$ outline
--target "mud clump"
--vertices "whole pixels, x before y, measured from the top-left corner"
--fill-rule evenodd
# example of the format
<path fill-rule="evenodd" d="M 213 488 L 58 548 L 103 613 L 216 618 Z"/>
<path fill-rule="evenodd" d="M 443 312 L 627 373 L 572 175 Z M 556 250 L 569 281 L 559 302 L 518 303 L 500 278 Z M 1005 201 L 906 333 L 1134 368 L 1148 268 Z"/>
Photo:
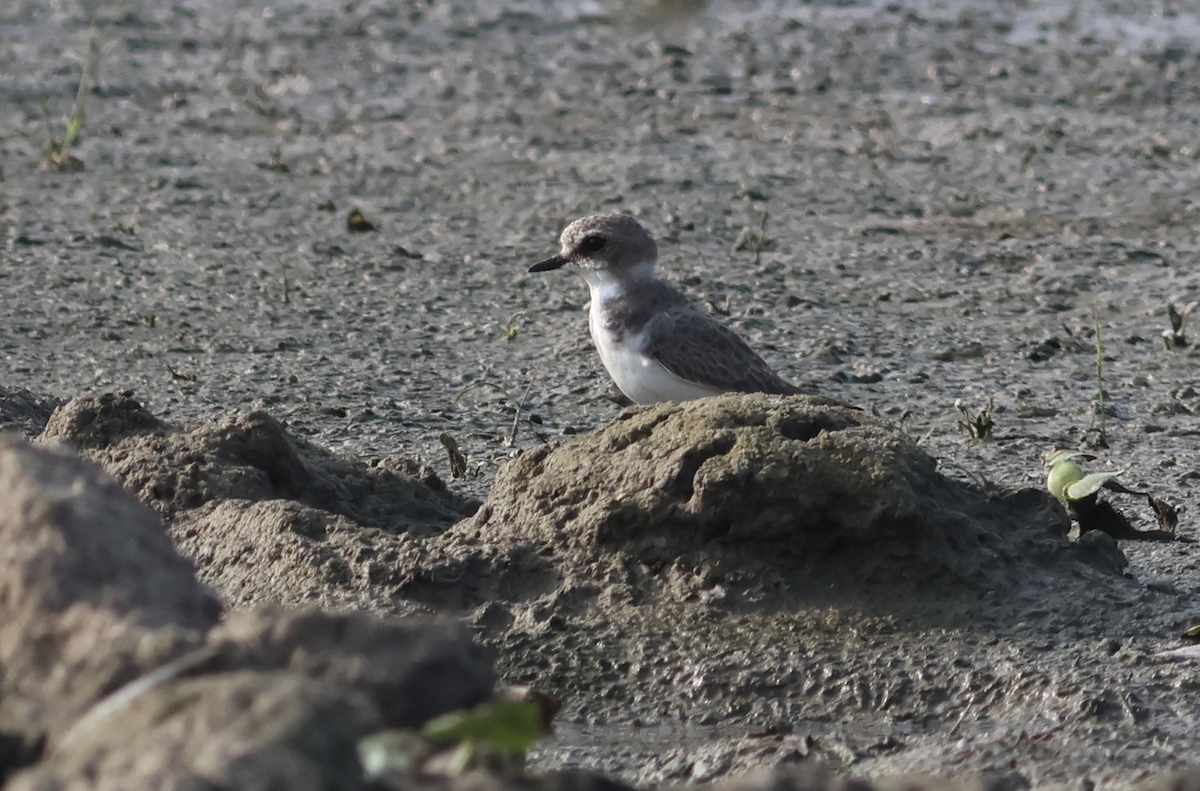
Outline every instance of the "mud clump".
<path fill-rule="evenodd" d="M 221 605 L 172 547 L 157 516 L 92 463 L 62 449 L 36 448 L 15 437 L 0 438 L 0 670 L 5 682 L 0 701 L 0 776 L 13 789 L 208 787 L 361 788 L 364 783 L 354 748 L 359 738 L 385 727 L 414 727 L 439 714 L 477 704 L 490 698 L 493 678 L 490 658 L 459 625 L 310 611 L 257 610 L 233 613 L 215 629 Z"/>
<path fill-rule="evenodd" d="M 62 404 L 61 400 L 53 397 L 35 394 L 24 388 L 0 385 L 0 431 L 11 430 L 18 432 L 29 438 L 35 437 L 41 433 L 54 410 Z"/>
<path fill-rule="evenodd" d="M 60 733 L 89 703 L 150 668 L 194 646 L 220 614 L 220 605 L 213 594 L 194 579 L 191 565 L 174 551 L 154 513 L 131 498 L 119 485 L 93 465 L 65 451 L 36 450 L 15 437 L 0 437 L 0 665 L 6 683 L 0 701 L 0 732 L 12 735 L 28 748 Z"/>
<path fill-rule="evenodd" d="M 42 433 L 44 439 L 61 441 L 82 450 L 102 449 L 117 443 L 126 438 L 145 435 L 165 436 L 171 427 L 154 416 L 132 397 L 130 392 L 120 394 L 106 393 L 97 397 L 86 397 L 73 399 L 51 415 Z"/>
<path fill-rule="evenodd" d="M 212 500 L 231 499 L 259 500 L 288 499 L 344 515 L 363 525 L 387 527 L 391 531 L 437 531 L 473 510 L 473 504 L 450 493 L 436 476 L 414 463 L 388 459 L 371 464 L 345 459 L 289 435 L 280 423 L 263 412 L 178 429 L 160 421 L 127 394 L 76 398 L 55 411 L 40 439 L 62 441 L 96 461 L 169 520 L 179 511 L 197 508 Z"/>
<path fill-rule="evenodd" d="M 405 608 L 391 601 L 392 562 L 415 535 L 434 535 L 472 513 L 477 503 L 452 493 L 430 469 L 409 460 L 389 458 L 364 461 L 343 458 L 294 437 L 277 421 L 262 412 L 179 428 L 158 419 L 127 393 L 75 398 L 54 412 L 38 442 L 67 444 L 102 466 L 167 521 L 169 533 L 181 551 L 199 567 L 201 578 L 218 589 L 229 604 L 318 604 L 331 609 L 365 608 L 378 612 L 397 612 Z"/>
<path fill-rule="evenodd" d="M 990 501 L 983 493 L 940 476 L 933 461 L 902 431 L 861 411 L 804 396 L 734 395 L 681 404 L 666 404 L 628 411 L 612 424 L 557 448 L 543 447 L 526 452 L 500 471 L 493 493 L 476 514 L 430 544 L 461 558 L 459 574 L 427 555 L 404 591 L 434 597 L 432 579 L 505 578 L 504 586 L 516 592 L 524 575 L 530 596 L 548 587 L 547 576 L 585 586 L 618 576 L 641 592 L 668 592 L 676 571 L 702 569 L 708 583 L 759 586 L 764 578 L 786 575 L 790 588 L 803 588 L 806 580 L 831 580 L 843 587 L 854 581 L 921 583 L 930 579 L 947 579 L 982 588 L 1006 584 L 1023 563 L 1070 554 L 1065 513 L 1048 495 L 1027 491 Z"/>
<path fill-rule="evenodd" d="M 670 552 L 688 551 L 706 542 L 767 544 L 801 554 L 849 538 L 863 539 L 897 530 L 917 517 L 922 495 L 931 485 L 936 464 L 903 433 L 858 411 L 803 397 L 736 396 L 686 404 L 666 404 L 625 414 L 601 430 L 557 449 L 543 448 L 524 454 L 499 474 L 494 493 L 469 525 L 481 536 L 505 536 L 560 546 L 591 544 L 645 551 L 656 545 Z"/>
<path fill-rule="evenodd" d="M 362 609 L 378 612 L 399 611 L 388 593 L 389 559 L 398 556 L 398 549 L 410 543 L 409 537 L 374 528 L 366 528 L 345 517 L 288 500 L 261 500 L 228 499 L 211 502 L 177 516 L 167 530 L 181 552 L 198 564 L 203 579 L 218 588 L 229 607 L 268 603 L 291 606 L 312 604 L 333 610 Z"/>
<path fill-rule="evenodd" d="M 432 625 L 421 619 L 384 619 L 361 613 L 332 615 L 313 609 L 256 608 L 234 612 L 208 635 L 208 641 L 220 649 L 220 666 L 266 672 L 288 672 L 365 692 L 379 709 L 389 727 L 417 727 L 443 712 L 474 706 L 489 696 L 493 681 L 490 652 L 470 641 L 461 627 L 450 623 Z"/>
<path fill-rule="evenodd" d="M 79 735 L 66 749 L 51 753 L 45 761 L 14 779 L 8 787 L 22 791 L 75 788 L 104 789 L 180 787 L 181 783 L 204 783 L 219 778 L 224 788 L 251 788 L 270 781 L 293 789 L 349 788 L 362 787 L 352 779 L 360 772 L 355 752 L 356 739 L 381 727 L 381 720 L 365 694 L 321 684 L 301 676 L 245 672 L 182 679 L 148 693 L 112 715 L 106 722 Z M 141 754 L 135 758 L 129 754 L 131 748 Z"/>
<path fill-rule="evenodd" d="M 1054 680 L 995 676 L 988 669 L 1004 654 L 987 625 L 1038 609 L 1049 596 L 1064 597 L 1085 607 L 1107 607 L 1126 583 L 1113 559 L 1069 541 L 1070 522 L 1061 505 L 1043 490 L 991 491 L 941 475 L 934 460 L 898 427 L 858 410 L 808 397 L 751 394 L 631 409 L 610 425 L 559 446 L 528 450 L 499 471 L 493 492 L 476 514 L 435 537 L 407 543 L 396 562 L 395 598 L 465 615 L 498 652 L 502 675 L 573 700 L 579 721 L 734 723 L 750 732 L 781 734 L 766 747 L 761 740 L 681 747 L 650 766 L 623 770 L 641 786 L 684 777 L 704 781 L 753 767 L 806 759 L 836 768 L 853 764 L 834 730 L 887 717 L 922 721 L 930 735 L 971 713 L 970 699 L 954 691 L 986 683 L 992 712 L 1002 708 L 1018 719 L 1041 714 L 1033 690 Z M 1096 677 L 1056 704 L 1069 708 L 1104 693 L 1107 677 Z"/>

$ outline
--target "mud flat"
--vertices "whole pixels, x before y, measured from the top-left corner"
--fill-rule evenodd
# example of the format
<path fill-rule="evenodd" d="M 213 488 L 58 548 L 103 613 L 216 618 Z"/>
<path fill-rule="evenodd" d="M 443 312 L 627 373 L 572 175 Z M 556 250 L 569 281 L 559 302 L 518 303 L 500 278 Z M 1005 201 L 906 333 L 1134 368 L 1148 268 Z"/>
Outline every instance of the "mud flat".
<path fill-rule="evenodd" d="M 501 683 L 530 683 L 565 699 L 556 735 L 531 756 L 535 769 L 594 768 L 635 784 L 716 780 L 757 767 L 812 766 L 874 778 L 930 772 L 1046 787 L 1123 787 L 1199 760 L 1193 659 L 1167 654 L 1200 616 L 1195 544 L 1077 537 L 1060 506 L 1041 492 L 1041 452 L 1054 445 L 1091 448 L 1095 463 L 1181 507 L 1180 536 L 1193 538 L 1200 400 L 1189 328 L 1165 345 L 1169 304 L 1183 311 L 1200 289 L 1195 226 L 1200 20 L 1194 8 L 985 4 L 715 5 L 680 15 L 628 5 L 355 3 L 53 4 L 19 0 L 0 9 L 0 290 L 3 424 L 43 444 L 78 478 L 72 453 L 100 464 L 151 510 L 134 517 L 154 559 L 178 553 L 190 564 L 161 603 L 120 574 L 90 633 L 116 657 L 46 709 L 5 696 L 16 764 L 57 742 L 96 697 L 186 652 L 227 645 L 194 675 L 276 672 L 289 661 L 255 664 L 239 652 L 254 628 L 222 643 L 209 584 L 227 607 L 319 605 L 330 619 L 434 614 L 462 619 L 495 656 Z M 863 410 L 750 398 L 626 412 L 586 340 L 583 285 L 567 277 L 527 276 L 567 220 L 603 208 L 631 211 L 661 240 L 663 274 L 744 334 L 778 371 Z M 304 700 L 288 722 L 344 721 L 350 733 L 392 721 L 375 683 L 318 680 L 306 669 L 286 678 L 241 677 L 221 695 Z M 91 39 L 99 44 L 74 171 L 37 167 L 70 109 Z M 991 439 L 971 441 L 956 401 L 973 415 L 992 403 Z M 489 693 L 491 664 L 463 664 L 478 699 Z M 465 477 L 453 478 L 442 434 L 466 455 Z M 1104 420 L 1097 414 L 1097 329 L 1103 362 Z M 9 655 L 5 674 L 39 665 Z M 346 224 L 356 207 L 375 230 Z M 437 643 L 471 651 L 460 633 Z"/>

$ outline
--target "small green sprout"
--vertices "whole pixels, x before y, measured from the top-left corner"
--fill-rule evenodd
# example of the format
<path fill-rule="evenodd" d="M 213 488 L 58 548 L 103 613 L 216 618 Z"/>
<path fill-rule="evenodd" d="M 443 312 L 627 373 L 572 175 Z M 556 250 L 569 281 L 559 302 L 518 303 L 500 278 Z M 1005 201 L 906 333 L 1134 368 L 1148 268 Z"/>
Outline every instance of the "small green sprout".
<path fill-rule="evenodd" d="M 419 731 L 393 730 L 376 733 L 358 742 L 359 759 L 367 779 L 377 780 L 394 771 L 455 776 L 482 766 L 504 774 L 518 775 L 523 771 L 525 752 L 552 731 L 548 720 L 554 715 L 537 696 L 518 700 L 497 698 L 471 709 L 451 712 L 431 720 Z"/>
<path fill-rule="evenodd" d="M 523 312 L 517 312 L 510 317 L 505 330 L 505 339 L 510 342 L 516 339 L 520 335 L 519 319 L 524 315 Z"/>
<path fill-rule="evenodd" d="M 49 135 L 42 153 L 41 168 L 75 172 L 84 170 L 84 163 L 71 153 L 71 148 L 82 129 L 86 118 L 86 96 L 91 89 L 92 71 L 99 57 L 100 48 L 98 43 L 94 37 L 89 42 L 83 65 L 75 101 L 60 137 L 54 137 L 48 101 L 43 98 L 42 105 L 46 118 Z"/>
<path fill-rule="evenodd" d="M 1173 506 L 1148 492 L 1130 489 L 1116 479 L 1123 471 L 1111 471 L 1085 474 L 1077 462 L 1095 460 L 1095 455 L 1067 449 L 1055 449 L 1044 455 L 1044 462 L 1050 468 L 1046 481 L 1047 490 L 1065 506 L 1079 525 L 1081 534 L 1094 530 L 1100 530 L 1117 539 L 1164 540 L 1178 540 L 1175 531 L 1178 521 L 1177 513 Z M 1103 488 L 1118 493 L 1145 497 L 1154 512 L 1159 529 L 1138 531 L 1127 518 L 1110 503 L 1099 499 L 1099 493 Z"/>
<path fill-rule="evenodd" d="M 1087 453 L 1063 449 L 1059 449 L 1050 453 L 1045 462 L 1051 467 L 1046 483 L 1048 491 L 1066 505 L 1093 495 L 1107 482 L 1116 478 L 1119 473 L 1108 472 L 1085 475 L 1075 460 L 1095 460 L 1095 456 Z"/>
<path fill-rule="evenodd" d="M 1064 450 L 1058 450 L 1045 460 L 1050 467 L 1046 482 L 1047 489 L 1056 498 L 1066 503 L 1065 489 L 1072 484 L 1083 478 L 1083 473 L 1079 466 L 1075 463 L 1074 459 L 1085 454 Z"/>
<path fill-rule="evenodd" d="M 528 700 L 513 701 L 495 700 L 465 711 L 452 712 L 430 721 L 422 730 L 422 734 L 434 742 L 443 745 L 451 745 L 468 741 L 485 744 L 494 752 L 509 755 L 523 754 L 547 733 L 542 709 L 536 701 Z"/>

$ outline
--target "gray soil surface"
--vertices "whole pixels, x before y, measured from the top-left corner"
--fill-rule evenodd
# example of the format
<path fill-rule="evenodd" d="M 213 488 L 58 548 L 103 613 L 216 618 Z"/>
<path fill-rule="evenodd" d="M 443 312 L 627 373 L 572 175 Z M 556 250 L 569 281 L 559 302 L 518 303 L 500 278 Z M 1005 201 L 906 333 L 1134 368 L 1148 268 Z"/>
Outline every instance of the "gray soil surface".
<path fill-rule="evenodd" d="M 1200 8 L 1180 3 L 724 3 L 702 8 L 585 2 L 61 2 L 11 0 L 0 7 L 0 381 L 4 419 L 33 434 L 55 399 L 131 389 L 159 420 L 214 422 L 261 408 L 305 440 L 353 457 L 412 457 L 432 466 L 461 498 L 487 496 L 499 465 L 519 453 L 609 424 L 623 409 L 586 336 L 585 287 L 567 274 L 528 275 L 568 220 L 600 209 L 632 212 L 660 239 L 663 274 L 742 333 L 781 374 L 898 424 L 950 479 L 986 489 L 1041 486 L 1040 452 L 1055 445 L 1093 447 L 1107 469 L 1181 507 L 1180 534 L 1194 537 L 1200 403 L 1194 347 L 1163 348 L 1168 306 L 1200 300 L 1196 195 L 1200 174 Z M 1055 565 L 1052 583 L 1022 587 L 887 586 L 885 596 L 851 578 L 822 597 L 780 598 L 742 611 L 704 601 L 583 612 L 594 621 L 572 638 L 554 618 L 510 629 L 509 612 L 471 611 L 507 679 L 540 685 L 567 698 L 558 736 L 535 755 L 535 767 L 595 766 L 632 781 L 707 780 L 752 766 L 812 758 L 855 774 L 1013 772 L 1039 787 L 1119 787 L 1200 757 L 1195 662 L 1161 657 L 1200 616 L 1195 544 L 1122 542 L 1129 565 L 1118 574 L 1111 545 L 1085 538 L 1094 563 Z M 48 137 L 61 136 L 91 39 L 100 45 L 74 171 L 38 168 Z M 992 440 L 970 442 L 957 401 L 972 413 L 994 403 Z M 1096 415 L 1096 327 L 1103 337 L 1105 415 Z M 443 432 L 467 455 L 467 477 L 452 481 Z M 358 207 L 376 230 L 351 234 L 346 218 Z"/>

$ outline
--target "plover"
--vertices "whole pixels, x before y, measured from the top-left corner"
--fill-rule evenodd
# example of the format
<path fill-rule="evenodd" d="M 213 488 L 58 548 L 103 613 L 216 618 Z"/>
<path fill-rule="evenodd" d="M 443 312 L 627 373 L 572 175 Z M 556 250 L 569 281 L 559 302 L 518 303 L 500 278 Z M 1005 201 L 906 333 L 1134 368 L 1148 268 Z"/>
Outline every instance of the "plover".
<path fill-rule="evenodd" d="M 544 272 L 570 265 L 580 271 L 591 292 L 590 333 L 604 365 L 622 393 L 637 404 L 689 400 L 731 392 L 755 392 L 792 395 L 801 391 L 777 375 L 737 334 L 694 306 L 682 293 L 656 277 L 657 245 L 649 233 L 632 217 L 616 213 L 591 215 L 571 223 L 560 235 L 560 253 L 528 268 L 530 272 Z"/>

